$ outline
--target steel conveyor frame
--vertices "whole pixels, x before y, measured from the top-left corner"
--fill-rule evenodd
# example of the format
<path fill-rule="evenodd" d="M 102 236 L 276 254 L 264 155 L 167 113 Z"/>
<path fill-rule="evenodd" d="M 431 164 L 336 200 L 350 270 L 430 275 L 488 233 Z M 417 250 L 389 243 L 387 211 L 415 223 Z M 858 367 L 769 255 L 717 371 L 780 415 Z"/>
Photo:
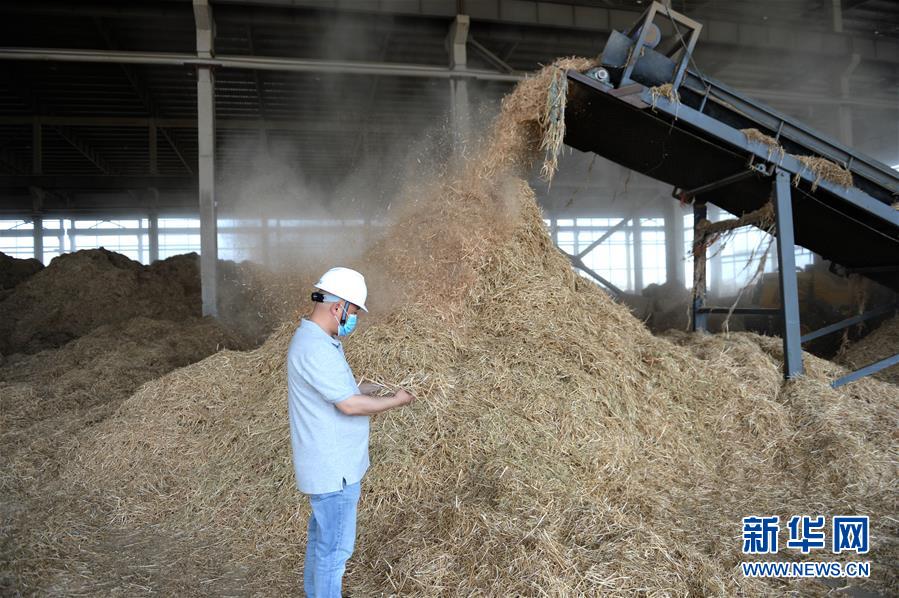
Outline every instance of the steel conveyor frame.
<path fill-rule="evenodd" d="M 802 343 L 883 313 L 879 309 L 802 336 L 795 264 L 795 206 L 807 217 L 824 218 L 824 230 L 839 230 L 840 223 L 868 245 L 854 253 L 836 253 L 828 259 L 899 291 L 899 211 L 890 205 L 899 195 L 899 174 L 885 165 L 816 132 L 806 126 L 723 85 L 687 68 L 702 26 L 655 1 L 627 34 L 613 32 L 603 56 L 603 67 L 584 73 L 569 71 L 566 143 L 578 149 L 594 152 L 653 177 L 674 184 L 676 195 L 694 200 L 694 225 L 704 218 L 706 201 L 738 215 L 756 209 L 770 198 L 774 205 L 781 304 L 779 314 L 783 321 L 784 377 L 789 379 L 803 374 Z M 854 183 L 846 188 L 817 176 L 793 155 L 822 157 L 846 168 L 852 175 Z M 705 307 L 704 251 L 700 248 L 693 254 L 698 275 L 694 283 L 693 329 L 705 330 L 708 314 L 720 309 Z M 684 175 L 677 168 L 689 163 L 690 157 L 673 159 L 668 143 L 692 150 L 721 160 L 703 175 L 716 174 L 710 180 L 694 173 Z M 679 41 L 665 54 L 653 51 L 660 31 L 652 22 L 658 16 L 667 17 Z M 899 355 L 894 355 L 833 381 L 836 387 L 899 362 Z M 640 140 L 598 138 L 604 124 L 633 129 L 628 134 L 645 136 L 646 150 L 641 154 Z M 755 128 L 772 137 L 786 151 L 772 155 L 772 147 L 748 138 L 740 129 Z M 814 226 L 801 221 L 801 236 L 821 248 L 829 241 L 814 237 Z M 657 86 L 669 81 L 675 94 L 660 93 Z M 678 25 L 685 28 L 690 38 L 686 42 Z M 871 256 L 873 264 L 857 262 Z M 841 263 L 840 255 L 851 259 Z M 677 164 L 664 165 L 666 159 Z"/>

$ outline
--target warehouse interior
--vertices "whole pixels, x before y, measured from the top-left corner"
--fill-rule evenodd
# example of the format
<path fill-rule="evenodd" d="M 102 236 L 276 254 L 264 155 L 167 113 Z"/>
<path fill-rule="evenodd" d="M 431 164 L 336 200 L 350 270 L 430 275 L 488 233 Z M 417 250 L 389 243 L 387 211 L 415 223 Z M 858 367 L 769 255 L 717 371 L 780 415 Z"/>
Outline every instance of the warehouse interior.
<path fill-rule="evenodd" d="M 594 450 L 595 429 L 579 428 L 542 401 L 555 384 L 599 398 L 599 381 L 636 403 L 617 407 L 604 398 L 590 407 L 634 426 L 630 440 L 646 432 L 631 419 L 644 408 L 663 421 L 654 394 L 713 397 L 723 405 L 718 422 L 746 421 L 749 436 L 815 437 L 797 449 L 768 444 L 760 458 L 702 468 L 766 476 L 763 463 L 811 463 L 822 455 L 867 477 L 858 486 L 887 512 L 896 501 L 895 479 L 879 469 L 895 449 L 894 417 L 899 411 L 899 292 L 893 280 L 899 261 L 899 4 L 890 0 L 370 0 L 168 0 L 102 1 L 34 0 L 0 5 L 0 401 L 4 462 L 0 589 L 13 595 L 98 594 L 282 595 L 297 582 L 296 506 L 282 477 L 277 414 L 285 332 L 305 308 L 313 279 L 329 265 L 358 264 L 372 272 L 372 304 L 382 312 L 347 350 L 353 368 L 414 390 L 430 410 L 388 428 L 462 461 L 477 490 L 442 494 L 450 470 L 411 474 L 434 457 L 383 441 L 372 449 L 412 481 L 393 492 L 393 473 L 373 481 L 368 541 L 385 536 L 383 557 L 369 544 L 348 574 L 362 595 L 596 595 L 821 592 L 825 582 L 762 582 L 728 579 L 726 557 L 692 584 L 684 578 L 709 553 L 727 552 L 727 529 L 674 565 L 650 530 L 601 527 L 600 502 L 630 527 L 633 507 L 614 503 L 615 489 L 667 505 L 662 480 L 622 464 L 572 466 L 602 479 L 610 471 L 631 471 L 603 499 L 553 502 L 568 475 L 549 465 L 548 430 L 568 429 L 579 450 Z M 488 153 L 516 93 L 561 57 L 600 58 L 614 31 L 628 32 L 655 6 L 702 24 L 685 67 L 769 108 L 853 156 L 836 167 L 873 163 L 886 197 L 882 246 L 896 250 L 872 263 L 840 264 L 802 246 L 799 234 L 788 262 L 775 237 L 783 221 L 729 228 L 726 223 L 749 214 L 695 201 L 692 193 L 568 142 L 552 180 L 541 174 L 543 146 L 512 180 L 485 167 L 472 183 L 464 175 L 495 159 Z M 465 384 L 489 397 L 533 393 L 541 407 L 520 453 L 455 453 L 467 417 L 490 435 L 506 426 L 474 413 Z M 531 212 L 518 180 L 532 191 L 552 257 L 532 257 L 530 244 L 519 248 L 527 285 L 491 286 L 494 267 L 519 273 L 517 259 L 495 251 Z M 896 523 L 884 515 L 871 579 L 844 586 L 885 596 L 896 590 Z M 632 534 L 655 557 L 629 555 L 613 567 L 596 540 L 542 525 L 546 517 L 575 526 L 596 525 L 604 542 Z M 742 497 L 720 511 L 805 504 L 777 473 L 758 504 Z M 661 142 L 603 122 L 600 134 L 650 153 Z M 728 230 L 696 251 L 698 217 Z M 802 484 L 840 485 L 837 474 L 810 466 Z M 490 302 L 504 299 L 536 328 L 519 338 L 520 323 Z M 233 459 L 243 449 L 253 469 L 275 477 L 252 483 Z M 498 341 L 505 335 L 547 358 L 535 363 Z M 576 324 L 604 348 L 586 348 L 565 335 Z M 392 326 L 413 346 L 397 353 L 381 331 Z M 403 500 L 423 500 L 420 518 L 402 524 Z M 242 404 L 273 412 L 271 419 L 242 421 Z M 833 510 L 853 504 L 835 490 L 819 501 Z M 486 217 L 458 197 L 491 197 Z M 494 368 L 476 381 L 457 371 L 464 366 Z M 711 419 L 715 413 L 699 398 L 682 403 Z M 794 271 L 792 299 L 784 296 L 784 263 Z M 449 436 L 422 431 L 447 416 Z M 206 453 L 224 474 L 208 474 L 197 455 Z M 460 340 L 472 327 L 491 332 L 491 339 Z M 476 527 L 489 511 L 507 527 Z M 723 454 L 720 446 L 703 445 L 684 454 Z M 666 522 L 650 504 L 638 520 Z M 571 351 L 554 358 L 556 330 Z M 705 507 L 691 502 L 677 526 Z M 715 478 L 701 500 L 718 501 Z M 495 319 L 468 313 L 467 301 Z M 784 165 L 768 155 L 769 175 Z M 666 99 L 646 111 L 665 115 Z M 442 401 L 459 400 L 453 416 Z"/>
<path fill-rule="evenodd" d="M 301 214 L 276 214 L 279 208 L 262 202 L 241 168 L 259 172 L 258 164 L 282 166 L 278 175 L 295 196 L 290 202 L 270 179 L 265 193 L 275 202 L 295 206 L 296 193 L 314 207 L 350 200 L 356 207 L 344 217 L 370 223 L 386 205 L 399 182 L 379 176 L 386 164 L 409 158 L 411 138 L 435 147 L 445 143 L 455 100 L 483 121 L 522 75 L 558 56 L 599 54 L 609 30 L 625 28 L 642 9 L 642 2 L 527 3 L 473 2 L 468 7 L 449 2 L 341 3 L 313 2 L 221 2 L 216 11 L 214 46 L 207 51 L 226 66 L 231 56 L 240 66 L 208 69 L 214 80 L 206 108 L 214 117 L 212 168 L 216 174 L 220 257 L 265 259 L 265 235 L 288 234 Z M 144 263 L 179 252 L 198 251 L 198 82 L 196 65 L 176 63 L 197 53 L 195 19 L 190 3 L 91 3 L 41 2 L 3 8 L 5 46 L 48 50 L 25 61 L 8 52 L 3 58 L 3 251 L 48 261 L 65 252 L 105 243 Z M 741 3 L 706 1 L 677 7 L 707 23 L 696 57 L 704 72 L 887 164 L 899 164 L 899 127 L 896 123 L 896 7 L 885 1 L 840 4 L 768 2 L 740 8 Z M 605 230 L 600 223 L 632 216 L 631 196 L 658 201 L 640 214 L 649 228 L 644 243 L 654 246 L 665 235 L 668 260 L 650 251 L 643 269 L 635 267 L 643 252 L 622 251 L 628 266 L 596 266 L 621 289 L 639 293 L 646 285 L 676 278 L 685 281 L 678 215 L 668 200 L 671 190 L 602 162 L 591 170 L 586 156 L 575 156 L 553 185 L 536 187 L 548 220 L 561 222 L 560 242 L 576 252 Z M 462 8 L 471 18 L 466 36 L 450 52 L 448 38 L 455 14 Z M 452 69 L 466 69 L 480 74 L 464 79 L 467 98 L 454 100 Z M 723 290 L 738 282 L 725 263 L 710 284 Z M 609 243 L 633 246 L 634 226 L 627 226 Z M 571 218 L 605 218 L 581 230 Z M 89 62 L 71 61 L 74 53 L 93 54 Z M 659 219 L 664 220 L 667 235 L 656 234 Z M 149 55 L 162 52 L 173 56 L 155 61 Z M 254 70 L 253 56 L 269 62 Z M 724 261 L 741 261 L 746 251 Z M 121 51 L 133 56 L 115 61 Z"/>

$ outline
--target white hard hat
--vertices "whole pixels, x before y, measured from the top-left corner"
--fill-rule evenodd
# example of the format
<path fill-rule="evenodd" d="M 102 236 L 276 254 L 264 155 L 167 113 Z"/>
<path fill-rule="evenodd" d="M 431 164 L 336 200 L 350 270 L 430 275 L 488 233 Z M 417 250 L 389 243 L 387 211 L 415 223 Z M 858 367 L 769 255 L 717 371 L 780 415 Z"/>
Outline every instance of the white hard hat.
<path fill-rule="evenodd" d="M 364 311 L 368 312 L 365 303 L 367 296 L 367 287 L 363 275 L 355 270 L 343 267 L 334 267 L 327 271 L 314 286 L 320 290 L 338 297 L 354 304 Z"/>

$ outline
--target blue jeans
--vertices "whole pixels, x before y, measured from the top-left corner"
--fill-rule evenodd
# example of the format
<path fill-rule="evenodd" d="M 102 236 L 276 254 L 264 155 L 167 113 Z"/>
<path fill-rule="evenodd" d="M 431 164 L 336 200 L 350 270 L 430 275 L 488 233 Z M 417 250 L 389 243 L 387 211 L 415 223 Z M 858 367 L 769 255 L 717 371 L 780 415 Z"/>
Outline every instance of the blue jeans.
<path fill-rule="evenodd" d="M 354 549 L 357 505 L 360 494 L 360 482 L 347 486 L 344 481 L 344 487 L 339 491 L 321 494 L 309 495 L 312 511 L 308 521 L 307 544 L 304 565 L 304 590 L 307 597 L 314 598 L 340 598 L 342 579 L 347 561 Z"/>

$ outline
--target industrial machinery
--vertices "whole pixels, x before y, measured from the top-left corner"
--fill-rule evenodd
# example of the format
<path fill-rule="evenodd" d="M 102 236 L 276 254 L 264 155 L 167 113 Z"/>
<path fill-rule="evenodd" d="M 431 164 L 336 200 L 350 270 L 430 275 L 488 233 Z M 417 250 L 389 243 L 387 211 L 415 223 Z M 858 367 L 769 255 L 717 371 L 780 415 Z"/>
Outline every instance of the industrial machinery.
<path fill-rule="evenodd" d="M 737 216 L 745 216 L 772 202 L 776 229 L 780 292 L 779 308 L 737 308 L 734 313 L 752 315 L 775 314 L 783 320 L 784 377 L 791 378 L 803 373 L 801 344 L 884 313 L 884 308 L 852 317 L 803 335 L 801 331 L 794 245 L 802 245 L 832 262 L 843 273 L 859 273 L 899 293 L 899 211 L 892 205 L 899 200 L 899 174 L 885 165 L 808 128 L 801 123 L 743 95 L 689 67 L 702 25 L 654 1 L 629 32 L 612 32 L 600 59 L 601 65 L 585 73 L 569 71 L 565 143 L 582 151 L 589 151 L 674 186 L 676 197 L 693 202 L 695 223 L 702 222 L 709 202 Z M 694 285 L 693 328 L 704 330 L 708 314 L 729 310 L 705 305 L 704 251 L 694 251 L 697 275 Z M 898 363 L 898 353 L 832 382 L 835 387 Z M 823 164 L 836 169 L 852 181 L 833 181 L 814 167 Z M 762 135 L 746 134 L 751 128 Z"/>

